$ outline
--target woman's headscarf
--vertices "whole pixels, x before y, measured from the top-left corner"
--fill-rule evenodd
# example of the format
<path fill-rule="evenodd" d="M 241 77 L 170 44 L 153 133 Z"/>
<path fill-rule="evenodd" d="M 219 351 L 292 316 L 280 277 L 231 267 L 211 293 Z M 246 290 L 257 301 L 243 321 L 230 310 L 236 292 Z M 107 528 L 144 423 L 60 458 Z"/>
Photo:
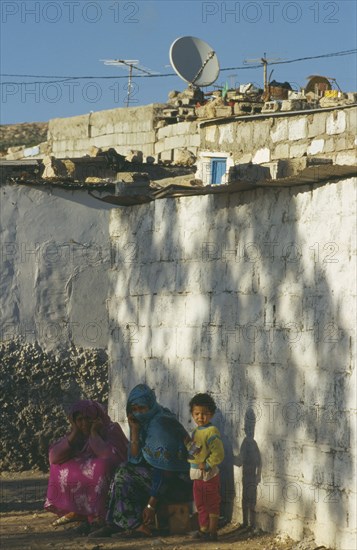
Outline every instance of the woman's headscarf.
<path fill-rule="evenodd" d="M 68 415 L 71 420 L 74 420 L 75 413 L 79 413 L 87 417 L 91 419 L 89 420 L 94 420 L 98 418 L 102 421 L 104 426 L 108 428 L 112 421 L 102 406 L 98 402 L 91 400 L 80 400 L 72 404 L 68 412 Z"/>
<path fill-rule="evenodd" d="M 143 457 L 147 463 L 156 468 L 171 471 L 184 471 L 188 469 L 187 454 L 183 441 L 187 433 L 183 427 L 178 421 L 173 413 L 168 409 L 163 407 L 157 403 L 154 391 L 145 384 L 138 385 L 130 392 L 127 404 L 127 413 L 132 414 L 139 423 L 141 427 L 140 434 L 140 454 L 136 457 L 129 456 L 129 462 L 138 463 Z M 144 413 L 132 412 L 131 407 L 133 405 L 147 406 L 150 409 Z"/>
<path fill-rule="evenodd" d="M 106 443 L 111 446 L 111 457 L 113 462 L 124 462 L 127 458 L 127 439 L 124 433 L 118 423 L 112 421 L 102 405 L 95 401 L 91 400 L 79 400 L 71 405 L 68 411 L 69 418 L 73 421 L 76 412 L 93 420 L 99 418 L 103 424 L 103 430 L 101 430 L 101 436 Z M 89 437 L 82 437 L 82 441 L 80 441 L 78 452 L 83 453 L 89 453 L 88 457 L 91 455 L 92 451 Z"/>

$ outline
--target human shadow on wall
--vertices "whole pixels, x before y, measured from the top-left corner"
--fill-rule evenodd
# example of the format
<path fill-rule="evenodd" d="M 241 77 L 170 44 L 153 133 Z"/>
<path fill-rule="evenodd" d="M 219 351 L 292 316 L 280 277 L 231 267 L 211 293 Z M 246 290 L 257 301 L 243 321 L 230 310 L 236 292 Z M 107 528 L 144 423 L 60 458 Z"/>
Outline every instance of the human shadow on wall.
<path fill-rule="evenodd" d="M 244 426 L 245 437 L 240 447 L 239 455 L 234 458 L 234 465 L 242 468 L 242 498 L 241 502 L 243 518 L 242 527 L 256 527 L 256 517 L 257 489 L 261 479 L 262 462 L 261 455 L 258 445 L 254 438 L 255 427 L 256 423 L 256 416 L 253 408 L 248 408 L 245 413 Z"/>

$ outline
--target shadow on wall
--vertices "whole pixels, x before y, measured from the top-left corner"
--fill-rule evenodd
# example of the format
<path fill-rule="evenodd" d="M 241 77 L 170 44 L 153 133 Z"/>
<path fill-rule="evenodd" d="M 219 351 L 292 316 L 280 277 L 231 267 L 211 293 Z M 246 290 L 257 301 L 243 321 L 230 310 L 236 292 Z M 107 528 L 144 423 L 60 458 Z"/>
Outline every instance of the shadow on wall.
<path fill-rule="evenodd" d="M 245 414 L 244 425 L 244 431 L 246 435 L 241 445 L 239 455 L 234 458 L 234 464 L 239 467 L 242 467 L 242 498 L 241 503 L 243 520 L 241 525 L 245 527 L 249 526 L 255 529 L 256 525 L 257 488 L 261 480 L 262 465 L 261 456 L 257 443 L 254 438 L 256 419 L 255 413 L 252 408 L 248 408 Z"/>
<path fill-rule="evenodd" d="M 110 342 L 111 368 L 111 407 L 120 414 L 129 390 L 137 383 L 144 381 L 155 389 L 159 400 L 179 412 L 180 418 L 187 427 L 187 403 L 196 391 L 211 391 L 220 409 L 225 438 L 230 444 L 227 480 L 231 480 L 234 457 L 239 455 L 245 416 L 252 410 L 256 421 L 253 436 L 246 431 L 244 447 L 262 455 L 262 481 L 257 489 L 257 525 L 268 530 L 280 529 L 298 538 L 309 528 L 331 545 L 338 532 L 350 529 L 348 513 L 352 467 L 348 389 L 352 373 L 348 305 L 351 290 L 349 254 L 351 223 L 346 197 L 351 190 L 348 181 L 321 187 L 307 186 L 297 189 L 261 189 L 233 194 L 161 200 L 153 204 L 112 211 L 111 228 L 112 247 L 116 250 L 110 311 L 113 335 Z M 243 473 L 243 486 L 253 473 Z M 248 508 L 255 498 L 247 496 Z"/>

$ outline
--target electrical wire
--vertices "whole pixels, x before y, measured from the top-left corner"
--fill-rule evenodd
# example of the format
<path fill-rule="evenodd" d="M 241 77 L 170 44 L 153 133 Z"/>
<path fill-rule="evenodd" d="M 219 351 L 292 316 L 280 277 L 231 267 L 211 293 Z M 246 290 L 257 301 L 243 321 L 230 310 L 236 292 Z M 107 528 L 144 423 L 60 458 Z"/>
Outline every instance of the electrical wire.
<path fill-rule="evenodd" d="M 14 74 L 2 73 L 0 77 L 23 78 L 35 78 L 58 79 L 58 80 L 27 82 L 0 82 L 1 85 L 39 84 L 51 84 L 67 82 L 78 80 L 107 80 L 128 79 L 127 75 L 111 76 L 76 76 L 38 75 Z M 287 60 L 277 61 L 269 63 L 269 66 L 274 65 L 288 64 L 298 62 L 310 60 L 343 56 L 352 55 L 357 53 L 357 49 L 353 49 L 349 50 L 346 50 L 313 56 L 309 56 Z M 247 65 L 231 67 L 221 68 L 220 72 L 235 70 L 255 70 L 263 67 L 263 63 L 258 63 L 254 65 Z M 135 79 L 140 78 L 160 78 L 176 76 L 178 75 L 175 73 L 167 73 L 163 74 L 135 74 Z"/>

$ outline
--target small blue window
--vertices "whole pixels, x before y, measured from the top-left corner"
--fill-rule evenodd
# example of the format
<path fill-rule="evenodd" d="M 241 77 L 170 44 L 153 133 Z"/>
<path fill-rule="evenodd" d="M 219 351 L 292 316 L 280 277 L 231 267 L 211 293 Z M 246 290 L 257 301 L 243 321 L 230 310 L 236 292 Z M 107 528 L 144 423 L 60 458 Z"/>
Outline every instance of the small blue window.
<path fill-rule="evenodd" d="M 226 159 L 218 158 L 212 158 L 211 161 L 211 175 L 210 184 L 221 184 L 223 175 L 226 173 L 226 163 L 227 163 Z"/>

